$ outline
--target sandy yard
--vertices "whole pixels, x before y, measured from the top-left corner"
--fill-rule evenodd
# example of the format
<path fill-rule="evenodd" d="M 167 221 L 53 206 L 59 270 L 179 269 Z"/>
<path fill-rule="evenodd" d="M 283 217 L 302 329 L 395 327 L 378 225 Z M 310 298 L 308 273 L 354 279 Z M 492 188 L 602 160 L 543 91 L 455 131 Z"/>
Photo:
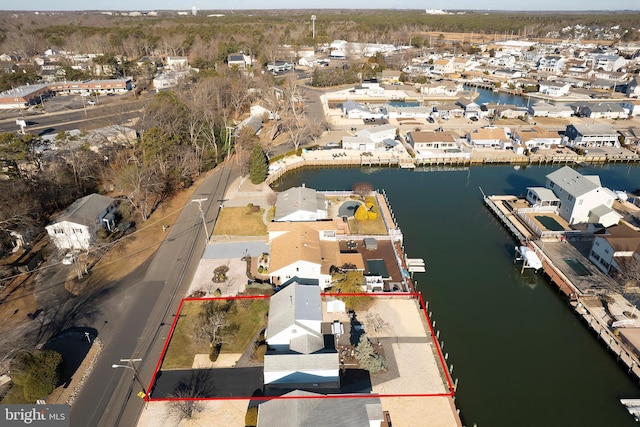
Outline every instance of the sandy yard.
<path fill-rule="evenodd" d="M 193 419 L 179 421 L 176 417 L 172 415 L 170 407 L 171 403 L 165 401 L 161 402 L 147 402 L 138 421 L 138 426 L 151 427 L 164 427 L 168 425 L 179 427 L 195 427 L 212 426 L 241 427 L 245 427 L 245 416 L 249 404 L 249 400 L 211 400 L 209 401 L 199 401 L 202 409 Z"/>
<path fill-rule="evenodd" d="M 222 296 L 235 296 L 244 291 L 247 283 L 246 262 L 238 258 L 233 258 L 229 259 L 201 259 L 198 266 L 191 283 L 186 296 L 192 295 L 195 291 L 204 291 L 206 297 L 213 297 L 216 289 L 220 289 Z M 222 283 L 213 283 L 212 278 L 214 269 L 225 264 L 230 268 L 227 274 L 227 280 Z"/>

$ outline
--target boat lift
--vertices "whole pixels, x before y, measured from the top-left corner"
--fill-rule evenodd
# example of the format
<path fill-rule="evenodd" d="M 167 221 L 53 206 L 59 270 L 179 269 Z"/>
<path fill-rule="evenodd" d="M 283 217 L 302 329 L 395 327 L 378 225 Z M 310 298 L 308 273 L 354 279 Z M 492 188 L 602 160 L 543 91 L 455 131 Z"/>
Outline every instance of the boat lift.
<path fill-rule="evenodd" d="M 522 266 L 521 273 L 523 273 L 524 269 L 528 268 L 533 269 L 535 273 L 542 268 L 542 263 L 540 259 L 537 255 L 533 250 L 526 246 L 517 246 L 515 249 L 516 257 L 515 255 L 514 263 L 517 261 L 522 261 Z"/>
<path fill-rule="evenodd" d="M 413 258 L 405 258 L 405 259 L 407 266 L 408 272 L 412 273 L 411 274 L 411 277 L 413 277 L 413 273 L 417 273 L 415 272 L 421 273 L 426 272 L 426 270 L 425 263 L 423 259 Z"/>

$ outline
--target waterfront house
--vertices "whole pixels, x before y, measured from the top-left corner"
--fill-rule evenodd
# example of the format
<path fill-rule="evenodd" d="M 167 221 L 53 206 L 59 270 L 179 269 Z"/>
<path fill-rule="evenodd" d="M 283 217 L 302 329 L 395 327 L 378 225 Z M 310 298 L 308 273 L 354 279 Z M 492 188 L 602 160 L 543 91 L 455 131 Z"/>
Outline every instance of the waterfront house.
<path fill-rule="evenodd" d="M 462 91 L 462 84 L 457 83 L 453 81 L 447 80 L 441 80 L 428 83 L 421 86 L 420 90 L 422 95 L 427 96 L 432 96 L 453 97 L 457 96 L 460 91 Z"/>
<path fill-rule="evenodd" d="M 621 223 L 607 228 L 603 234 L 596 234 L 589 255 L 589 260 L 593 262 L 600 270 L 607 274 L 613 271 L 622 272 L 624 269 L 625 260 L 633 257 L 640 262 L 640 231 L 630 227 L 626 223 Z"/>
<path fill-rule="evenodd" d="M 561 136 L 556 132 L 549 131 L 542 127 L 534 126 L 535 127 L 518 129 L 514 133 L 513 137 L 516 142 L 524 144 L 529 151 L 535 147 L 544 149 L 548 149 L 555 145 L 560 145 L 562 141 Z"/>
<path fill-rule="evenodd" d="M 270 298 L 268 322 L 265 334 L 268 350 L 264 358 L 264 387 L 271 392 L 276 389 L 291 389 L 314 390 L 326 392 L 334 392 L 340 390 L 339 355 L 332 341 L 328 340 L 329 346 L 325 346 L 325 337 L 322 330 L 322 304 L 319 285 L 306 285 L 293 282 Z"/>
<path fill-rule="evenodd" d="M 418 156 L 427 154 L 431 155 L 436 153 L 445 154 L 447 150 L 456 150 L 460 148 L 453 134 L 448 131 L 437 132 L 433 131 L 411 131 L 407 133 L 407 140 Z"/>
<path fill-rule="evenodd" d="M 571 225 L 583 223 L 598 223 L 607 227 L 617 224 L 622 217 L 611 208 L 616 197 L 612 190 L 602 187 L 598 176 L 585 176 L 567 166 L 566 166 L 546 175 L 547 181 L 545 186 L 553 191 L 560 201 L 558 214 Z"/>
<path fill-rule="evenodd" d="M 373 142 L 381 143 L 386 140 L 395 140 L 397 134 L 397 130 L 396 126 L 389 124 L 381 125 L 366 128 L 361 130 L 356 133 L 356 136 L 361 137 L 365 137 L 370 138 Z"/>
<path fill-rule="evenodd" d="M 331 266 L 339 266 L 344 264 L 341 258 L 337 235 L 346 233 L 342 221 L 331 221 L 295 222 L 272 222 L 268 224 L 267 229 L 270 254 L 268 272 L 272 284 L 282 284 L 294 278 L 318 280 L 320 286 L 323 290 L 331 285 Z"/>
<path fill-rule="evenodd" d="M 566 126 L 565 135 L 567 146 L 574 147 L 586 148 L 593 147 L 620 147 L 617 131 L 612 126 L 605 124 L 589 124 L 577 123 Z"/>
<path fill-rule="evenodd" d="M 552 81 L 547 81 L 543 82 L 540 82 L 538 92 L 552 97 L 568 96 L 571 86 L 569 83 Z"/>
<path fill-rule="evenodd" d="M 54 244 L 61 250 L 88 250 L 96 239 L 98 230 L 105 228 L 111 231 L 114 226 L 114 215 L 116 207 L 116 200 L 109 197 L 94 193 L 77 200 L 55 219 L 53 223 L 45 227 Z"/>
<path fill-rule="evenodd" d="M 382 409 L 381 401 L 378 396 L 366 395 L 344 395 L 344 398 L 321 398 L 321 394 L 297 390 L 283 395 L 284 399 L 267 400 L 258 406 L 258 412 L 257 427 L 309 427 L 332 426 L 367 427 L 391 426 L 391 422 L 385 422 L 385 414 Z"/>
<path fill-rule="evenodd" d="M 294 187 L 282 192 L 277 193 L 274 221 L 315 221 L 327 218 L 327 201 L 323 193 L 319 193 L 314 189 L 303 187 Z"/>
<path fill-rule="evenodd" d="M 537 102 L 529 107 L 529 112 L 533 117 L 538 117 L 570 118 L 573 114 L 573 109 L 567 106 L 563 105 L 557 105 L 551 104 L 544 102 Z"/>
<path fill-rule="evenodd" d="M 506 148 L 511 145 L 511 141 L 506 133 L 506 129 L 501 127 L 489 127 L 487 128 L 480 128 L 467 134 L 467 140 L 470 145 L 477 147 L 501 147 Z"/>
<path fill-rule="evenodd" d="M 374 141 L 371 138 L 362 136 L 346 136 L 342 138 L 342 148 L 344 149 L 361 151 L 366 152 L 371 152 L 383 147 L 383 143 Z"/>

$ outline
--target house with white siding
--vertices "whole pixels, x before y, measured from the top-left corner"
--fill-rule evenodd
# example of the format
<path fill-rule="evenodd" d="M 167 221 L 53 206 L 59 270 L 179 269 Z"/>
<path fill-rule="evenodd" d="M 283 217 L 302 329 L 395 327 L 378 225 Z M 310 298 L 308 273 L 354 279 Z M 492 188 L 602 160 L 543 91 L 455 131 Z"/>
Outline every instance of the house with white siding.
<path fill-rule="evenodd" d="M 275 212 L 274 221 L 315 221 L 327 218 L 328 203 L 323 193 L 318 192 L 314 189 L 303 187 L 294 187 L 282 192 L 277 193 L 277 198 L 275 206 Z"/>
<path fill-rule="evenodd" d="M 116 200 L 109 197 L 94 193 L 77 200 L 58 216 L 53 223 L 44 227 L 55 245 L 61 250 L 88 250 L 96 240 L 98 230 L 104 228 L 110 231 L 114 227 Z"/>
<path fill-rule="evenodd" d="M 630 227 L 626 223 L 621 223 L 607 228 L 604 233 L 595 235 L 589 255 L 589 260 L 593 262 L 600 270 L 606 274 L 613 272 L 620 272 L 624 269 L 623 265 L 626 259 L 634 258 L 640 262 L 640 231 Z"/>
<path fill-rule="evenodd" d="M 571 225 L 583 223 L 597 223 L 607 227 L 617 224 L 622 216 L 616 212 L 612 208 L 616 195 L 609 189 L 602 187 L 598 175 L 586 176 L 566 166 L 547 175 L 547 181 L 545 187 L 551 189 L 561 202 L 557 213 Z"/>
<path fill-rule="evenodd" d="M 295 389 L 329 391 L 340 391 L 339 355 L 334 347 L 326 348 L 322 327 L 323 320 L 320 287 L 316 285 L 304 285 L 293 281 L 270 298 L 269 314 L 265 338 L 269 348 L 264 358 L 264 382 L 266 390 L 281 389 Z"/>
<path fill-rule="evenodd" d="M 618 136 L 618 132 L 611 126 L 606 124 L 589 124 L 578 123 L 568 125 L 565 131 L 565 136 L 567 140 L 567 145 L 573 147 L 587 148 L 592 147 L 620 147 Z"/>

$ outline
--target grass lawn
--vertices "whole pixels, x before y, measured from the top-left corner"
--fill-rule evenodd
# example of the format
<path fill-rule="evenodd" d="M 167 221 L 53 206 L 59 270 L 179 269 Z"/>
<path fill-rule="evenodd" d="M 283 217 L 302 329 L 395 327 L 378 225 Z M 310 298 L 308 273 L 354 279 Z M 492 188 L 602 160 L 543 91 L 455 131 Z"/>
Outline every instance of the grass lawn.
<path fill-rule="evenodd" d="M 209 354 L 209 347 L 207 343 L 196 344 L 193 339 L 193 331 L 196 327 L 202 305 L 205 301 L 189 301 L 184 303 L 177 323 L 162 364 L 162 369 L 178 369 L 191 368 L 195 354 Z M 266 326 L 266 316 L 269 304 L 268 298 L 260 299 L 234 300 L 233 304 L 227 314 L 227 320 L 234 329 L 233 335 L 227 338 L 227 342 L 223 343 L 220 353 L 242 353 L 247 346 L 251 345 L 256 334 Z"/>
<path fill-rule="evenodd" d="M 266 315 L 268 311 L 269 303 L 269 298 L 257 299 L 235 300 L 228 317 L 230 323 L 236 325 L 238 329 L 234 334 L 233 339 L 222 345 L 221 353 L 242 353 L 248 345 L 252 345 L 253 339 L 258 332 L 266 326 Z"/>
<path fill-rule="evenodd" d="M 359 221 L 352 217 L 350 217 L 348 222 L 350 231 L 353 234 L 387 235 L 387 231 L 379 205 L 374 197 L 366 197 L 365 202 L 367 203 L 371 202 L 373 205 L 371 211 L 377 214 L 376 218 L 372 220 Z"/>
<path fill-rule="evenodd" d="M 213 231 L 213 235 L 226 235 L 257 236 L 265 236 L 267 229 L 263 219 L 264 209 L 255 207 L 254 208 L 244 207 L 226 207 L 221 210 Z"/>
<path fill-rule="evenodd" d="M 192 368 L 195 354 L 209 354 L 209 347 L 207 343 L 195 344 L 192 337 L 192 332 L 195 328 L 202 305 L 202 301 L 189 301 L 184 303 L 180 312 L 178 320 L 162 364 L 162 369 Z"/>

